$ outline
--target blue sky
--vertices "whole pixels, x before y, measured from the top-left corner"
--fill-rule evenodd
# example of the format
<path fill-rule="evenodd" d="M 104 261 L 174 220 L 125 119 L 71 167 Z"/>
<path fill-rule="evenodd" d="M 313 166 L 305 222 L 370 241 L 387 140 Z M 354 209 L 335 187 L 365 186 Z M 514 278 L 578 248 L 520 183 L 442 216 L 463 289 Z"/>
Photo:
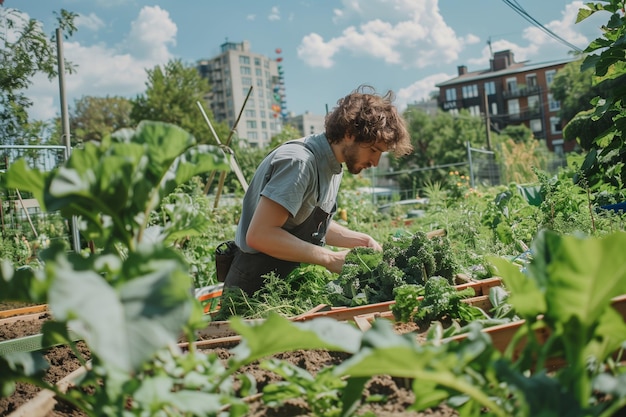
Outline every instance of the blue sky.
<path fill-rule="evenodd" d="M 435 84 L 456 76 L 458 65 L 466 65 L 470 71 L 489 67 L 489 40 L 493 52 L 511 48 L 517 61 L 542 62 L 569 57 L 570 48 L 555 40 L 520 16 L 502 0 L 272 0 L 152 0 L 4 0 L 4 7 L 15 8 L 42 22 L 46 33 L 55 32 L 55 12 L 62 8 L 79 14 L 77 34 L 64 42 L 65 57 L 77 65 L 77 72 L 66 77 L 67 99 L 70 106 L 81 96 L 122 96 L 131 98 L 145 91 L 146 70 L 172 59 L 180 59 L 189 63 L 216 55 L 223 41 L 240 42 L 248 39 L 254 52 L 283 59 L 287 111 L 297 114 L 307 111 L 321 115 L 341 97 L 361 84 L 370 84 L 380 91 L 394 90 L 398 107 L 423 99 L 436 89 Z M 576 24 L 576 14 L 583 1 L 551 0 L 518 0 L 517 4 L 536 20 L 568 42 L 581 48 L 600 35 L 599 27 L 609 19 L 606 13 Z M 38 77 L 28 93 L 35 104 L 31 112 L 31 118 L 46 119 L 60 115 L 58 81 Z"/>

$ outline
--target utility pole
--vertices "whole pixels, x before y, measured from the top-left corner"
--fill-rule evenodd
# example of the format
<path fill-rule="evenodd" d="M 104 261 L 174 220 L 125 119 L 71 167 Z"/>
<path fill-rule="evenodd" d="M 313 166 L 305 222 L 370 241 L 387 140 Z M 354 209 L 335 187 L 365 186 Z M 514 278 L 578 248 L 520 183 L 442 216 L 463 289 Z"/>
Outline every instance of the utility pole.
<path fill-rule="evenodd" d="M 65 146 L 65 162 L 69 159 L 71 152 L 71 146 L 69 120 L 68 107 L 65 92 L 65 81 L 64 77 L 65 73 L 63 51 L 63 37 L 61 28 L 57 28 L 56 31 L 57 55 L 58 65 L 58 71 L 60 94 L 61 116 L 63 139 Z M 73 215 L 71 220 L 72 220 L 70 229 L 72 236 L 73 244 L 73 248 L 76 253 L 80 253 L 81 249 L 80 244 L 80 238 L 78 228 L 77 216 Z"/>
<path fill-rule="evenodd" d="M 485 111 L 485 116 L 486 134 L 487 150 L 491 151 L 491 139 L 490 122 L 489 107 L 486 89 L 484 87 L 483 89 L 483 103 Z"/>

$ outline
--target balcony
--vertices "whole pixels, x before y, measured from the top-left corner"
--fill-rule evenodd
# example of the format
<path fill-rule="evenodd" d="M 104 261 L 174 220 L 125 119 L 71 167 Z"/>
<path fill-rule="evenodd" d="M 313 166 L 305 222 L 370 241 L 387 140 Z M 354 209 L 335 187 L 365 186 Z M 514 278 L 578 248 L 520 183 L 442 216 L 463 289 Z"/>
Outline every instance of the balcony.
<path fill-rule="evenodd" d="M 509 99 L 528 96 L 535 95 L 539 94 L 541 90 L 539 86 L 532 86 L 528 87 L 518 88 L 514 90 L 503 90 L 503 99 Z"/>
<path fill-rule="evenodd" d="M 537 109 L 531 109 L 512 114 L 500 115 L 491 115 L 492 120 L 496 120 L 500 121 L 506 125 L 511 124 L 516 124 L 525 121 L 533 119 L 541 118 L 541 113 L 538 107 Z"/>

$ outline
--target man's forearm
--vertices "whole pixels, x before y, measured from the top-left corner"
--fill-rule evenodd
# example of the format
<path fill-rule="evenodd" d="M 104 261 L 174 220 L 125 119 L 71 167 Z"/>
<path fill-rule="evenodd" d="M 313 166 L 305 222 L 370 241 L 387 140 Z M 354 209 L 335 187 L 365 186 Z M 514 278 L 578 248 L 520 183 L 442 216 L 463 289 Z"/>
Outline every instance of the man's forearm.
<path fill-rule="evenodd" d="M 346 248 L 363 247 L 372 247 L 379 249 L 380 245 L 369 235 L 361 232 L 354 231 L 333 221 L 330 224 L 326 234 L 326 244 L 333 246 Z"/>

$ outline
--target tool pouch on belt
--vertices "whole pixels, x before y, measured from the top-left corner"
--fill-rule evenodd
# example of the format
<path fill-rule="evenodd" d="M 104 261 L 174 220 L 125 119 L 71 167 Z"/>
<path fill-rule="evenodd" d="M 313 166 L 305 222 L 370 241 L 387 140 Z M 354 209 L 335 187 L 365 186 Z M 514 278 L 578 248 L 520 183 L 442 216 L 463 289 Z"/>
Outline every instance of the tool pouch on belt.
<path fill-rule="evenodd" d="M 230 240 L 222 243 L 216 247 L 215 252 L 216 272 L 217 278 L 219 282 L 224 282 L 230 268 L 232 262 L 234 258 L 236 250 L 238 249 L 234 241 Z"/>

